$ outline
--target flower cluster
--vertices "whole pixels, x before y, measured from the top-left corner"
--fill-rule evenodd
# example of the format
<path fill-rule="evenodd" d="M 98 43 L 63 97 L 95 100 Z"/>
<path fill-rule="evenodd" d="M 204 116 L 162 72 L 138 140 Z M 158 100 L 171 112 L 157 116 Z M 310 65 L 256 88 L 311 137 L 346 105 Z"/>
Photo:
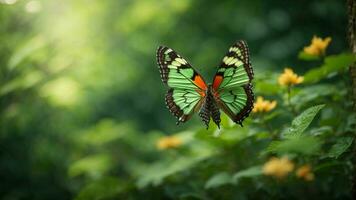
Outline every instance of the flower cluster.
<path fill-rule="evenodd" d="M 280 158 L 272 157 L 270 160 L 265 163 L 262 169 L 264 175 L 265 174 L 266 175 L 275 177 L 279 179 L 285 178 L 286 176 L 294 170 L 295 166 L 293 162 L 286 157 Z M 314 180 L 314 175 L 313 173 L 310 165 L 306 164 L 307 165 L 303 165 L 297 169 L 295 173 L 297 177 L 305 180 L 306 181 L 310 181 Z"/>
<path fill-rule="evenodd" d="M 156 144 L 157 148 L 161 150 L 173 148 L 177 148 L 177 147 L 181 146 L 182 142 L 182 141 L 179 137 L 175 136 L 167 136 L 159 139 Z"/>
<path fill-rule="evenodd" d="M 324 39 L 314 36 L 312 40 L 310 45 L 305 47 L 304 48 L 304 52 L 307 54 L 315 56 L 319 56 L 324 54 L 326 49 L 331 41 L 331 37 L 328 37 Z"/>
<path fill-rule="evenodd" d="M 283 178 L 294 169 L 294 165 L 292 161 L 291 161 L 286 157 L 280 158 L 272 157 L 269 161 L 264 164 L 263 169 L 262 169 L 264 174 L 267 175 L 273 176 L 280 179 Z"/>
<path fill-rule="evenodd" d="M 268 112 L 276 107 L 277 103 L 276 101 L 272 101 L 264 100 L 265 99 L 261 96 L 260 96 L 256 99 L 258 100 L 254 103 L 254 107 L 252 111 L 252 112 L 256 113 L 259 112 L 263 113 L 264 112 Z"/>
<path fill-rule="evenodd" d="M 296 176 L 305 180 L 306 181 L 310 181 L 314 180 L 314 175 L 311 171 L 311 169 L 310 165 L 304 165 L 300 167 L 299 167 L 296 172 Z"/>
<path fill-rule="evenodd" d="M 280 75 L 278 79 L 278 83 L 283 86 L 290 86 L 302 83 L 305 77 L 299 76 L 293 72 L 293 70 L 289 68 L 285 68 L 284 71 L 284 73 Z"/>

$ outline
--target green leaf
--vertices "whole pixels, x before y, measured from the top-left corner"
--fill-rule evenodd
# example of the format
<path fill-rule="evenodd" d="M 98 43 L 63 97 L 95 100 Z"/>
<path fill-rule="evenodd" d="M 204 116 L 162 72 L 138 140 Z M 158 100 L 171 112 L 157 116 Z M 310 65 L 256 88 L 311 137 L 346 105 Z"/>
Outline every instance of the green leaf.
<path fill-rule="evenodd" d="M 0 86 L 0 96 L 3 96 L 15 91 L 27 89 L 35 86 L 41 82 L 45 77 L 43 73 L 39 71 L 35 70 L 32 70 L 24 74 L 20 75 L 16 78 L 9 81 Z"/>
<path fill-rule="evenodd" d="M 303 136 L 305 137 L 298 137 L 289 139 L 282 141 L 274 141 L 267 147 L 266 152 L 279 153 L 279 154 L 290 153 L 298 153 L 306 155 L 310 155 L 313 154 L 318 153 L 321 147 L 321 142 L 319 139 L 312 137 L 307 137 Z"/>
<path fill-rule="evenodd" d="M 282 153 L 291 153 L 312 154 L 320 150 L 321 144 L 320 140 L 316 138 L 312 137 L 306 137 L 301 135 L 310 124 L 316 115 L 325 105 L 318 105 L 309 108 L 302 113 L 293 120 L 290 128 L 285 131 L 283 135 L 286 140 L 280 141 L 275 141 L 271 142 L 269 146 L 266 148 L 265 152 Z"/>
<path fill-rule="evenodd" d="M 304 76 L 304 82 L 307 83 L 313 83 L 318 81 L 329 76 L 330 74 L 346 69 L 356 60 L 356 56 L 352 54 L 348 54 L 346 53 L 344 54 L 334 55 L 326 57 L 324 63 L 321 67 L 312 69 L 307 72 Z"/>
<path fill-rule="evenodd" d="M 336 158 L 336 159 L 348 149 L 351 145 L 353 141 L 353 138 L 351 137 L 342 137 L 337 140 L 337 141 L 331 148 L 329 152 L 327 153 L 326 157 Z"/>
<path fill-rule="evenodd" d="M 118 194 L 124 190 L 125 189 L 119 181 L 119 179 L 115 177 L 105 177 L 91 183 L 87 185 L 82 189 L 81 190 L 75 200 L 88 200 L 107 199 L 116 199 Z"/>
<path fill-rule="evenodd" d="M 180 158 L 175 160 L 170 163 L 166 163 L 158 162 L 154 164 L 147 167 L 146 168 L 146 169 L 141 175 L 137 182 L 137 184 L 139 188 L 143 188 L 151 184 L 155 186 L 160 185 L 163 180 L 166 177 L 174 174 L 184 170 L 188 170 L 188 169 L 193 166 L 198 162 L 202 160 L 200 159 L 188 158 Z"/>
<path fill-rule="evenodd" d="M 96 146 L 104 145 L 110 142 L 117 140 L 123 136 L 125 134 L 129 134 L 132 132 L 131 127 L 129 124 L 121 123 L 123 124 L 118 124 L 113 121 L 109 119 L 103 119 L 94 126 L 87 130 L 83 131 L 82 135 L 79 138 L 80 142 L 84 143 L 85 144 Z"/>
<path fill-rule="evenodd" d="M 309 131 L 309 135 L 314 136 L 319 136 L 328 134 L 332 134 L 333 132 L 333 131 L 332 127 L 328 126 L 324 126 L 320 127 L 314 128 Z"/>
<path fill-rule="evenodd" d="M 337 91 L 338 89 L 334 86 L 336 85 L 328 84 L 317 84 L 319 85 L 309 86 L 304 88 L 299 92 L 291 98 L 291 103 L 292 105 L 296 105 L 299 108 L 308 103 L 319 98 L 321 98 L 325 96 L 329 96 L 334 95 Z"/>
<path fill-rule="evenodd" d="M 278 82 L 272 82 L 274 83 L 263 81 L 261 81 L 256 84 L 255 89 L 256 93 L 261 94 L 269 95 L 273 95 L 278 94 L 281 90 L 280 86 L 276 83 Z"/>
<path fill-rule="evenodd" d="M 99 177 L 104 173 L 109 170 L 111 166 L 111 162 L 109 156 L 106 154 L 98 154 L 94 155 L 88 156 L 79 160 L 75 162 L 69 167 L 69 171 L 68 172 L 71 177 L 77 176 L 82 174 L 86 174 L 92 177 Z"/>
<path fill-rule="evenodd" d="M 179 195 L 178 199 L 181 200 L 202 200 L 206 199 L 201 193 L 195 192 L 187 192 L 189 193 L 184 193 Z"/>
<path fill-rule="evenodd" d="M 345 132 L 354 132 L 355 129 L 354 129 L 356 125 L 356 113 L 353 113 L 349 115 L 346 121 L 345 130 Z"/>
<path fill-rule="evenodd" d="M 183 157 L 166 160 L 160 160 L 153 164 L 145 166 L 142 166 L 142 170 L 137 181 L 137 185 L 139 188 L 143 188 L 151 184 L 155 186 L 161 184 L 164 179 L 169 176 L 189 169 L 194 166 L 201 161 L 213 155 L 214 151 L 206 148 L 199 144 L 198 144 L 191 156 L 187 155 Z"/>
<path fill-rule="evenodd" d="M 270 153 L 270 152 L 274 153 L 278 153 L 278 146 L 284 141 L 272 141 L 262 153 L 263 154 Z"/>
<path fill-rule="evenodd" d="M 291 126 L 284 135 L 284 137 L 297 137 L 301 135 L 304 131 L 310 124 L 316 115 L 325 105 L 318 105 L 309 108 L 302 113 L 293 120 Z"/>
<path fill-rule="evenodd" d="M 213 176 L 206 182 L 205 187 L 207 189 L 211 188 L 215 188 L 226 184 L 231 184 L 233 180 L 231 174 L 230 174 L 226 172 L 223 172 L 216 174 Z"/>
<path fill-rule="evenodd" d="M 9 69 L 12 70 L 17 67 L 20 63 L 36 51 L 42 48 L 47 44 L 42 36 L 37 36 L 32 38 L 20 48 L 10 57 L 8 65 Z"/>
<path fill-rule="evenodd" d="M 299 52 L 298 57 L 299 59 L 307 61 L 314 60 L 319 60 L 320 58 L 320 57 L 316 55 L 312 55 L 305 53 L 303 50 Z"/>
<path fill-rule="evenodd" d="M 258 176 L 262 174 L 262 167 L 260 166 L 254 166 L 240 171 L 238 172 L 233 175 L 233 179 L 234 183 L 238 183 L 238 182 L 241 178 L 245 178 Z"/>

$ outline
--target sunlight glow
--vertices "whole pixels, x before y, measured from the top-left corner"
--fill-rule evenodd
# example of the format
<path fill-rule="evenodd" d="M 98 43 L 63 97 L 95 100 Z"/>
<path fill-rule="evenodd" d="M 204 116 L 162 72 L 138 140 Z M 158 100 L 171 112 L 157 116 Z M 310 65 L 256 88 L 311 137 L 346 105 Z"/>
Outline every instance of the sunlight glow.
<path fill-rule="evenodd" d="M 16 0 L 0 0 L 0 3 L 11 5 L 12 4 L 14 4 L 18 1 Z"/>
<path fill-rule="evenodd" d="M 69 78 L 64 77 L 49 82 L 42 87 L 40 91 L 42 97 L 46 97 L 50 100 L 49 101 L 55 105 L 62 106 L 70 106 L 77 103 L 80 97 L 80 91 L 79 84 L 75 81 Z"/>
<path fill-rule="evenodd" d="M 29 1 L 25 6 L 25 11 L 29 13 L 36 13 L 40 11 L 41 11 L 42 7 L 41 2 L 36 0 L 32 0 L 34 1 Z"/>

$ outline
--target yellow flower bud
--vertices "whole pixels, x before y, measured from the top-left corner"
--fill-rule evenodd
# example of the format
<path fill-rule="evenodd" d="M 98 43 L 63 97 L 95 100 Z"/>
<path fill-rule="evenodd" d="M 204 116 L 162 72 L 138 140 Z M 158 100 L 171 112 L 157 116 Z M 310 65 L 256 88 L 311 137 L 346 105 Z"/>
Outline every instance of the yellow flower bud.
<path fill-rule="evenodd" d="M 296 176 L 303 179 L 307 181 L 311 181 L 314 180 L 314 175 L 311 171 L 311 169 L 310 165 L 304 165 L 300 167 L 299 167 L 296 172 Z"/>
<path fill-rule="evenodd" d="M 173 148 L 177 148 L 177 147 L 181 146 L 182 142 L 180 138 L 176 136 L 165 136 L 167 137 L 163 137 L 158 140 L 156 144 L 157 148 L 161 150 Z"/>
<path fill-rule="evenodd" d="M 283 178 L 289 174 L 294 168 L 294 165 L 292 161 L 291 161 L 286 157 L 280 158 L 272 157 L 269 161 L 265 163 L 262 170 L 265 175 L 273 176 L 279 179 Z"/>
<path fill-rule="evenodd" d="M 304 78 L 305 77 L 299 76 L 293 72 L 294 71 L 290 68 L 285 68 L 284 71 L 285 72 L 281 74 L 278 79 L 278 83 L 283 86 L 289 86 L 299 84 L 303 82 Z"/>
<path fill-rule="evenodd" d="M 257 101 L 254 103 L 254 107 L 252 111 L 255 113 L 260 112 L 268 112 L 276 107 L 277 103 L 276 101 L 272 101 L 264 100 L 262 96 L 258 96 L 260 97 L 257 97 Z"/>
<path fill-rule="evenodd" d="M 320 38 L 314 35 L 310 45 L 303 48 L 305 53 L 310 55 L 317 56 L 324 54 L 326 49 L 331 41 L 332 40 L 331 37 L 328 37 L 324 39 Z"/>

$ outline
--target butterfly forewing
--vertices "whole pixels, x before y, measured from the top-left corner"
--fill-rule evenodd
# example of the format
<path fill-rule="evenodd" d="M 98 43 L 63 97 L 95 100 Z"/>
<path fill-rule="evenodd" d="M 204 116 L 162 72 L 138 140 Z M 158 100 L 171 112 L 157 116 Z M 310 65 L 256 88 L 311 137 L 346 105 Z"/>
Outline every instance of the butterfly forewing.
<path fill-rule="evenodd" d="M 207 86 L 201 75 L 195 70 L 192 67 L 186 60 L 176 53 L 173 49 L 166 47 L 160 46 L 157 51 L 157 60 L 159 67 L 162 81 L 170 87 L 170 88 L 166 95 L 166 104 L 170 111 L 174 116 L 178 118 L 178 123 L 187 121 L 191 117 L 195 110 L 199 109 L 201 105 L 202 100 L 204 97 Z"/>
<path fill-rule="evenodd" d="M 249 51 L 246 42 L 243 41 L 239 41 L 231 47 L 227 53 L 224 57 L 214 77 L 212 86 L 214 91 L 214 96 L 220 108 L 235 122 L 241 124 L 244 119 L 248 116 L 251 111 L 253 107 L 254 93 L 253 95 L 251 81 L 253 78 L 253 71 L 250 62 L 249 55 Z"/>

